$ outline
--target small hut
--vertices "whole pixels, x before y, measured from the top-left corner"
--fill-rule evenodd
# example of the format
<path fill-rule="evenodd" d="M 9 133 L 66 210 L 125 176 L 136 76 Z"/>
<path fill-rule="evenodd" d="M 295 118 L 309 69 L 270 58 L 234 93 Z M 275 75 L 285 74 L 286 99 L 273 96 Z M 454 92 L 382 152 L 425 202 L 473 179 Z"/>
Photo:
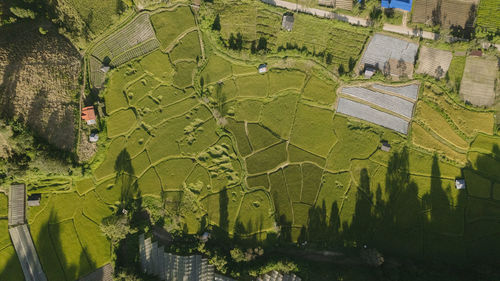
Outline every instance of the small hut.
<path fill-rule="evenodd" d="M 382 141 L 381 150 L 387 152 L 389 152 L 391 149 L 391 145 L 386 141 Z"/>
<path fill-rule="evenodd" d="M 35 193 L 37 194 L 32 194 L 28 196 L 27 205 L 31 207 L 34 206 L 40 206 L 41 194 L 39 193 Z"/>
<path fill-rule="evenodd" d="M 99 137 L 97 133 L 91 133 L 89 137 L 89 141 L 93 143 L 97 142 L 99 139 Z"/>
<path fill-rule="evenodd" d="M 286 12 L 283 16 L 282 23 L 282 28 L 287 31 L 292 31 L 294 22 L 294 18 L 293 14 L 287 13 Z"/>
<path fill-rule="evenodd" d="M 258 68 L 258 72 L 261 74 L 266 73 L 268 71 L 267 66 L 267 64 L 260 64 Z"/>
<path fill-rule="evenodd" d="M 455 184 L 456 189 L 461 190 L 461 189 L 465 189 L 466 187 L 465 179 L 456 179 Z"/>

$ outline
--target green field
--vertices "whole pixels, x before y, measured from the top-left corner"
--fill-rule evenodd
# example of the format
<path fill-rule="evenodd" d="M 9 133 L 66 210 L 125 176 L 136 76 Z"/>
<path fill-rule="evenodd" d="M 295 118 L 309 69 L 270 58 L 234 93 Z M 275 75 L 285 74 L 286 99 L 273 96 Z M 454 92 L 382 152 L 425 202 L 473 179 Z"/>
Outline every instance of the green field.
<path fill-rule="evenodd" d="M 293 249 L 305 241 L 322 250 L 357 250 L 362 245 L 368 245 L 388 256 L 437 261 L 449 260 L 460 264 L 482 260 L 481 249 L 487 249 L 497 258 L 500 250 L 495 234 L 500 233 L 500 139 L 493 135 L 494 113 L 459 104 L 446 94 L 438 95 L 427 89 L 420 97 L 409 135 L 402 135 L 379 126 L 337 114 L 334 108 L 337 87 L 350 83 L 347 78 L 337 79 L 334 72 L 302 56 L 285 57 L 276 49 L 288 43 L 334 54 L 333 65 L 347 64 L 350 58 L 357 59 L 369 34 L 368 30 L 329 20 L 321 20 L 305 14 L 296 14 L 294 32 L 280 30 L 281 10 L 249 1 L 214 0 L 214 7 L 221 15 L 221 34 L 198 24 L 190 7 L 182 4 L 153 12 L 151 18 L 161 49 L 116 67 L 108 73 L 106 87 L 98 96 L 104 100 L 103 132 L 98 144 L 98 154 L 83 167 L 81 174 L 64 177 L 27 178 L 28 190 L 43 192 L 41 206 L 28 208 L 29 226 L 44 270 L 50 280 L 75 280 L 116 258 L 100 227 L 104 220 L 133 203 L 162 202 L 166 214 L 156 225 L 176 234 L 175 239 L 187 234 L 193 237 L 206 231 L 247 243 L 253 248 L 266 242 Z M 0 194 L 0 280 L 18 280 L 19 266 L 6 232 L 6 195 Z M 236 31 L 243 32 L 245 46 L 262 36 L 268 37 L 271 55 L 251 55 L 229 51 L 210 38 L 221 35 L 223 40 Z M 460 57 L 455 57 L 450 75 L 452 80 L 461 78 Z M 454 181 L 464 177 L 468 187 L 464 190 L 456 190 Z M 260 75 L 256 67 L 265 60 L 270 70 Z M 388 153 L 380 149 L 382 141 L 388 141 L 392 148 Z"/>

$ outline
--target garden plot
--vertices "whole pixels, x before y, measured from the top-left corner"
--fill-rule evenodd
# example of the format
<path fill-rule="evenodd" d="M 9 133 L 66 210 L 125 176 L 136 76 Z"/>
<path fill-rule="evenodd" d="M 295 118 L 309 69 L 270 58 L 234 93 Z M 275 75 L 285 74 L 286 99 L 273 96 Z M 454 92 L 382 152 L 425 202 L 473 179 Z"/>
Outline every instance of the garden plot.
<path fill-rule="evenodd" d="M 453 56 L 451 52 L 432 48 L 424 46 L 421 46 L 419 54 L 419 65 L 416 71 L 417 73 L 426 74 L 435 77 L 439 79 L 445 76 L 448 70 Z"/>
<path fill-rule="evenodd" d="M 467 57 L 464 73 L 460 87 L 460 95 L 463 100 L 477 106 L 491 106 L 495 100 L 495 81 L 497 74 L 497 63 L 496 59 L 489 59 L 477 57 Z"/>
<path fill-rule="evenodd" d="M 337 112 L 361 119 L 396 131 L 404 134 L 408 134 L 408 128 L 409 122 L 403 119 L 387 113 L 380 111 L 369 106 L 364 104 L 353 101 L 343 98 L 339 98 L 337 109 Z"/>
<path fill-rule="evenodd" d="M 405 76 L 412 77 L 414 64 L 418 48 L 418 44 L 408 41 L 381 34 L 375 34 L 372 38 L 361 60 L 360 66 L 362 69 L 367 66 L 375 67 L 385 74 L 395 77 Z"/>
<path fill-rule="evenodd" d="M 448 28 L 452 26 L 459 26 L 463 28 L 471 28 L 474 21 L 475 8 L 479 1 L 477 0 L 415 0 L 412 12 L 413 14 L 412 21 L 416 23 L 423 23 L 429 25 L 433 25 L 438 24 L 445 28 Z M 470 15 L 472 10 L 472 16 Z"/>
<path fill-rule="evenodd" d="M 481 0 L 479 5 L 476 22 L 475 21 L 476 26 L 484 30 L 491 32 L 498 32 L 500 29 L 500 10 L 498 7 L 499 4 L 497 0 Z"/>
<path fill-rule="evenodd" d="M 101 87 L 103 80 L 102 76 L 105 71 L 100 69 L 105 65 L 118 66 L 132 59 L 146 54 L 158 48 L 160 44 L 156 37 L 155 33 L 151 24 L 150 17 L 148 13 L 142 13 L 135 18 L 129 23 L 119 30 L 99 43 L 93 50 L 90 62 L 91 79 L 96 79 L 91 81 L 94 87 Z"/>
<path fill-rule="evenodd" d="M 406 100 L 399 97 L 394 96 L 385 94 L 360 87 L 344 87 L 341 91 L 342 94 L 361 100 L 380 107 L 388 110 L 403 116 L 411 119 L 413 114 L 413 109 L 414 103 Z"/>

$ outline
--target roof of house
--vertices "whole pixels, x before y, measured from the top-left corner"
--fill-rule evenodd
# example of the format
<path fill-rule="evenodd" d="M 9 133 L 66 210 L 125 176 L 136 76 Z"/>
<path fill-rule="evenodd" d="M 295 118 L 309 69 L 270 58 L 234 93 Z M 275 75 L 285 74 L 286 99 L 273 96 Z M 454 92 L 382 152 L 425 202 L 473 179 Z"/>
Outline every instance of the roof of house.
<path fill-rule="evenodd" d="M 94 108 L 93 106 L 90 106 L 82 108 L 81 118 L 84 120 L 88 121 L 91 120 L 95 120 L 96 118 Z"/>
<path fill-rule="evenodd" d="M 267 64 L 260 64 L 258 68 L 259 73 L 263 73 L 267 72 Z"/>
<path fill-rule="evenodd" d="M 96 133 L 91 133 L 89 137 L 89 141 L 92 142 L 97 142 L 99 138 L 98 134 Z"/>
<path fill-rule="evenodd" d="M 455 184 L 456 189 L 465 189 L 466 185 L 465 180 L 463 179 L 456 179 Z"/>
<path fill-rule="evenodd" d="M 9 193 L 9 197 L 8 224 L 11 226 L 25 223 L 25 208 L 26 192 L 24 184 L 16 184 L 11 186 Z"/>
<path fill-rule="evenodd" d="M 391 146 L 388 142 L 387 142 L 382 142 L 381 150 L 384 151 L 388 152 L 389 150 L 390 152 Z"/>
<path fill-rule="evenodd" d="M 412 0 L 381 0 L 381 6 L 384 8 L 394 8 L 401 9 L 407 11 L 411 11 L 412 7 Z"/>
<path fill-rule="evenodd" d="M 293 15 L 289 14 L 285 14 L 284 16 L 283 14 L 282 24 L 282 28 L 288 31 L 291 31 L 293 27 L 294 22 L 294 18 Z"/>

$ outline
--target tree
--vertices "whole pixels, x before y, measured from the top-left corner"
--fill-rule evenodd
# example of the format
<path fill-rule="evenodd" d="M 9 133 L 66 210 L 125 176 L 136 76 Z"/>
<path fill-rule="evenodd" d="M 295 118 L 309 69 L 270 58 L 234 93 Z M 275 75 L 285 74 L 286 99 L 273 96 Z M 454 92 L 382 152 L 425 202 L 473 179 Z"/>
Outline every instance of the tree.
<path fill-rule="evenodd" d="M 331 53 L 327 53 L 326 58 L 326 64 L 331 65 L 332 63 L 333 57 Z"/>
<path fill-rule="evenodd" d="M 376 267 L 380 266 L 384 263 L 384 259 L 381 253 L 376 250 L 377 249 L 371 248 L 373 249 L 364 249 L 361 253 L 361 257 L 368 265 Z"/>
<path fill-rule="evenodd" d="M 119 241 L 125 238 L 127 234 L 131 233 L 131 229 L 126 216 L 112 216 L 107 218 L 106 218 L 100 226 L 100 229 L 111 242 L 112 246 L 116 246 Z"/>
<path fill-rule="evenodd" d="M 232 258 L 235 262 L 241 262 L 246 260 L 245 257 L 245 255 L 242 250 L 238 248 L 233 248 L 235 249 L 230 250 L 230 254 Z"/>
<path fill-rule="evenodd" d="M 260 37 L 257 45 L 257 50 L 260 51 L 262 50 L 265 51 L 267 50 L 267 39 L 264 37 Z"/>
<path fill-rule="evenodd" d="M 128 273 L 124 271 L 122 271 L 118 273 L 114 279 L 116 281 L 138 281 L 143 280 L 133 274 Z"/>
<path fill-rule="evenodd" d="M 12 6 L 11 8 L 10 6 L 10 12 L 19 18 L 24 19 L 26 18 L 35 19 L 36 15 L 33 11 L 28 9 L 24 9 L 19 7 Z"/>
<path fill-rule="evenodd" d="M 338 68 L 338 71 L 339 75 L 344 75 L 345 73 L 345 69 L 343 64 L 340 64 Z"/>
<path fill-rule="evenodd" d="M 212 25 L 212 30 L 219 31 L 221 30 L 220 19 L 220 17 L 218 13 Z"/>
<path fill-rule="evenodd" d="M 243 46 L 243 40 L 242 35 L 239 31 L 237 34 L 235 44 L 236 42 L 236 49 L 238 50 L 242 50 Z"/>

